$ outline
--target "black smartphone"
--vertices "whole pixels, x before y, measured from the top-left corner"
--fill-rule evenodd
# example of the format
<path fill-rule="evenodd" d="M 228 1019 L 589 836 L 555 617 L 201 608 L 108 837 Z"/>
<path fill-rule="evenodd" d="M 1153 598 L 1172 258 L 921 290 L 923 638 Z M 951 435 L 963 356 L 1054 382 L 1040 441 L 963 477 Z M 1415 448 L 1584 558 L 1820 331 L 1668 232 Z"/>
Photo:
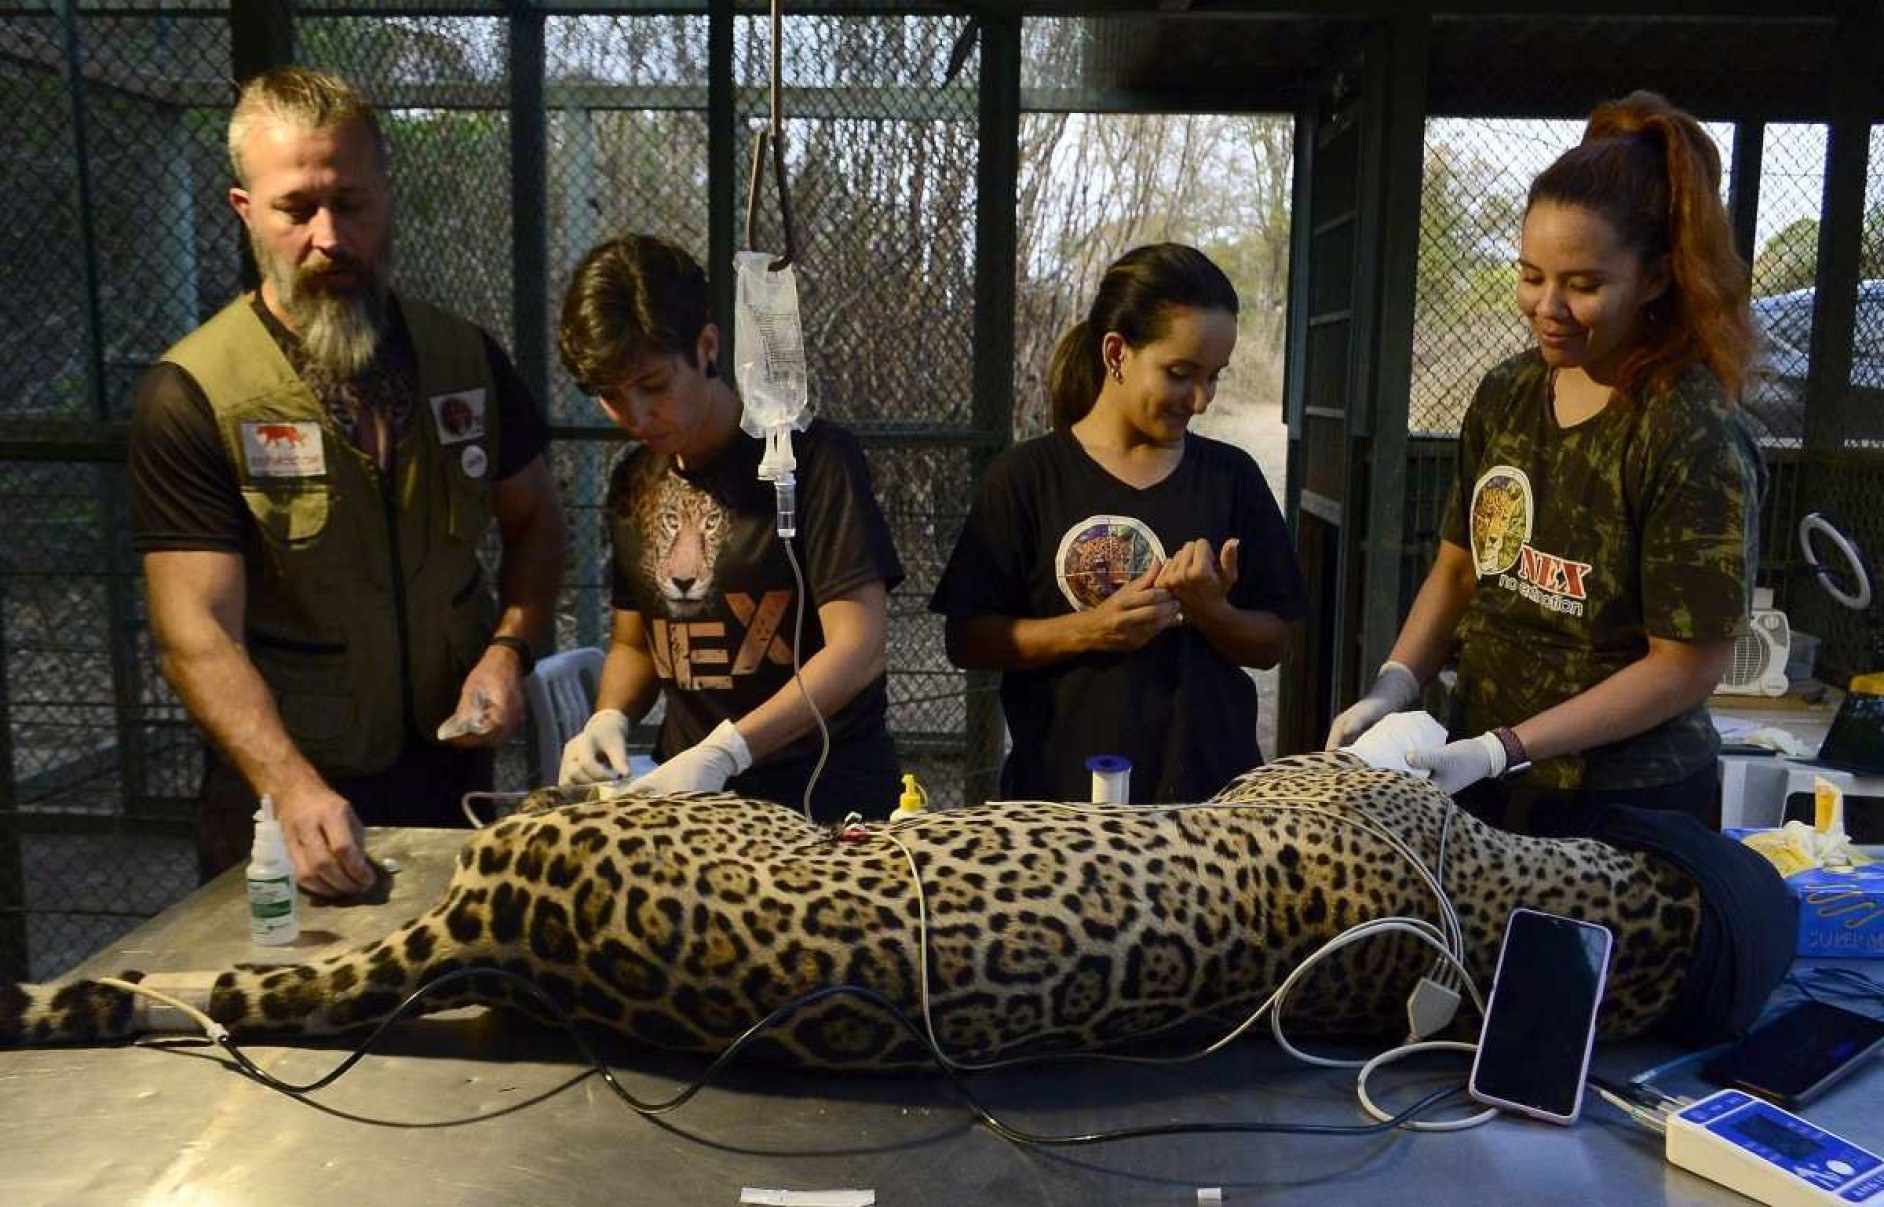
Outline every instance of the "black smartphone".
<path fill-rule="evenodd" d="M 1805 1001 L 1760 1026 L 1710 1060 L 1702 1069 L 1702 1076 L 1719 1086 L 1740 1089 L 1788 1108 L 1806 1103 L 1875 1055 L 1884 1044 L 1884 1021 L 1820 1001 Z"/>
<path fill-rule="evenodd" d="M 1509 915 L 1468 1087 L 1475 1100 L 1562 1124 L 1574 1123 L 1580 1111 L 1597 1016 L 1614 938 L 1605 926 L 1520 907 Z"/>

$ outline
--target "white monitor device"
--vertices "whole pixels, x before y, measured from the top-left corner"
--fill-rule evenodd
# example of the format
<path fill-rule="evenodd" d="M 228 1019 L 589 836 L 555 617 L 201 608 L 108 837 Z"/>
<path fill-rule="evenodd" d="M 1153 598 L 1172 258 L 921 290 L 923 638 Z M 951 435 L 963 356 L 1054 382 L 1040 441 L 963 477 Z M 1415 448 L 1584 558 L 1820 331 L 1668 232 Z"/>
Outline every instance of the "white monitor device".
<path fill-rule="evenodd" d="M 1737 1090 L 1722 1090 L 1686 1107 L 1668 1117 L 1665 1152 L 1670 1162 L 1773 1207 L 1884 1205 L 1884 1158 L 1759 1098 Z"/>

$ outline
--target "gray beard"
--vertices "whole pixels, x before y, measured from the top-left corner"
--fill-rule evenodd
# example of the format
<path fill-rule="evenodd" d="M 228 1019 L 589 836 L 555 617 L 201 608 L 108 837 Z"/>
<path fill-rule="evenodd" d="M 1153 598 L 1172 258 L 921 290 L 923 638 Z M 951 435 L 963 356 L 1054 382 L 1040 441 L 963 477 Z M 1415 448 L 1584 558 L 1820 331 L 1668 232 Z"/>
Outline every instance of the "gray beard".
<path fill-rule="evenodd" d="M 317 288 L 304 290 L 295 266 L 273 259 L 261 247 L 254 248 L 258 265 L 273 286 L 276 297 L 301 342 L 306 374 L 337 385 L 355 380 L 371 365 L 390 324 L 386 287 L 376 277 L 365 291 L 338 293 Z"/>
<path fill-rule="evenodd" d="M 313 374 L 339 383 L 357 379 L 373 362 L 387 327 L 386 307 L 380 292 L 340 295 L 327 293 L 309 294 L 283 304 L 298 331 L 306 358 L 306 368 Z"/>

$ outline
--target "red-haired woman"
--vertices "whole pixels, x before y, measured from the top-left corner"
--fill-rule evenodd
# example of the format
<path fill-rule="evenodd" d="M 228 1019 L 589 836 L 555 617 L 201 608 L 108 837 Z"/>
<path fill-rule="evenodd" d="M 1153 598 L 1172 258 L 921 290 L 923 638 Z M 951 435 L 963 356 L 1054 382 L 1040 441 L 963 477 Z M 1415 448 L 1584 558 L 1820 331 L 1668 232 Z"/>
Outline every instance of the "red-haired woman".
<path fill-rule="evenodd" d="M 1544 835 L 1584 833 L 1603 804 L 1622 803 L 1716 817 L 1718 740 L 1705 705 L 1746 625 L 1754 570 L 1761 460 L 1735 409 L 1751 346 L 1747 268 L 1735 251 L 1722 202 L 1719 151 L 1694 119 L 1653 94 L 1638 92 L 1593 111 L 1581 142 L 1537 177 L 1526 200 L 1516 298 L 1538 346 L 1498 365 L 1480 383 L 1461 430 L 1459 474 L 1436 561 L 1375 684 L 1330 728 L 1329 748 L 1345 745 L 1388 713 L 1406 706 L 1456 650 L 1458 673 L 1449 744 L 1408 755 L 1468 808 L 1496 824 Z"/>

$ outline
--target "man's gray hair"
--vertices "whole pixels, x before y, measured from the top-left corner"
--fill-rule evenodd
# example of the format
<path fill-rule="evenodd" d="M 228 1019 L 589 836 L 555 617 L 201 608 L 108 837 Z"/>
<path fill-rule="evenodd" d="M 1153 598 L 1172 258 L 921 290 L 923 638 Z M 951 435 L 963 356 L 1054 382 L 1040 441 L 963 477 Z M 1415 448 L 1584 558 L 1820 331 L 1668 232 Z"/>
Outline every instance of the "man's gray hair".
<path fill-rule="evenodd" d="M 248 135 L 258 121 L 272 119 L 301 130 L 324 130 L 355 120 L 364 122 L 370 131 L 382 168 L 386 162 L 386 144 L 375 111 L 347 81 L 329 73 L 298 66 L 277 67 L 254 77 L 244 84 L 231 115 L 228 133 L 228 149 L 236 182 L 246 187 L 247 179 L 242 154 Z"/>

